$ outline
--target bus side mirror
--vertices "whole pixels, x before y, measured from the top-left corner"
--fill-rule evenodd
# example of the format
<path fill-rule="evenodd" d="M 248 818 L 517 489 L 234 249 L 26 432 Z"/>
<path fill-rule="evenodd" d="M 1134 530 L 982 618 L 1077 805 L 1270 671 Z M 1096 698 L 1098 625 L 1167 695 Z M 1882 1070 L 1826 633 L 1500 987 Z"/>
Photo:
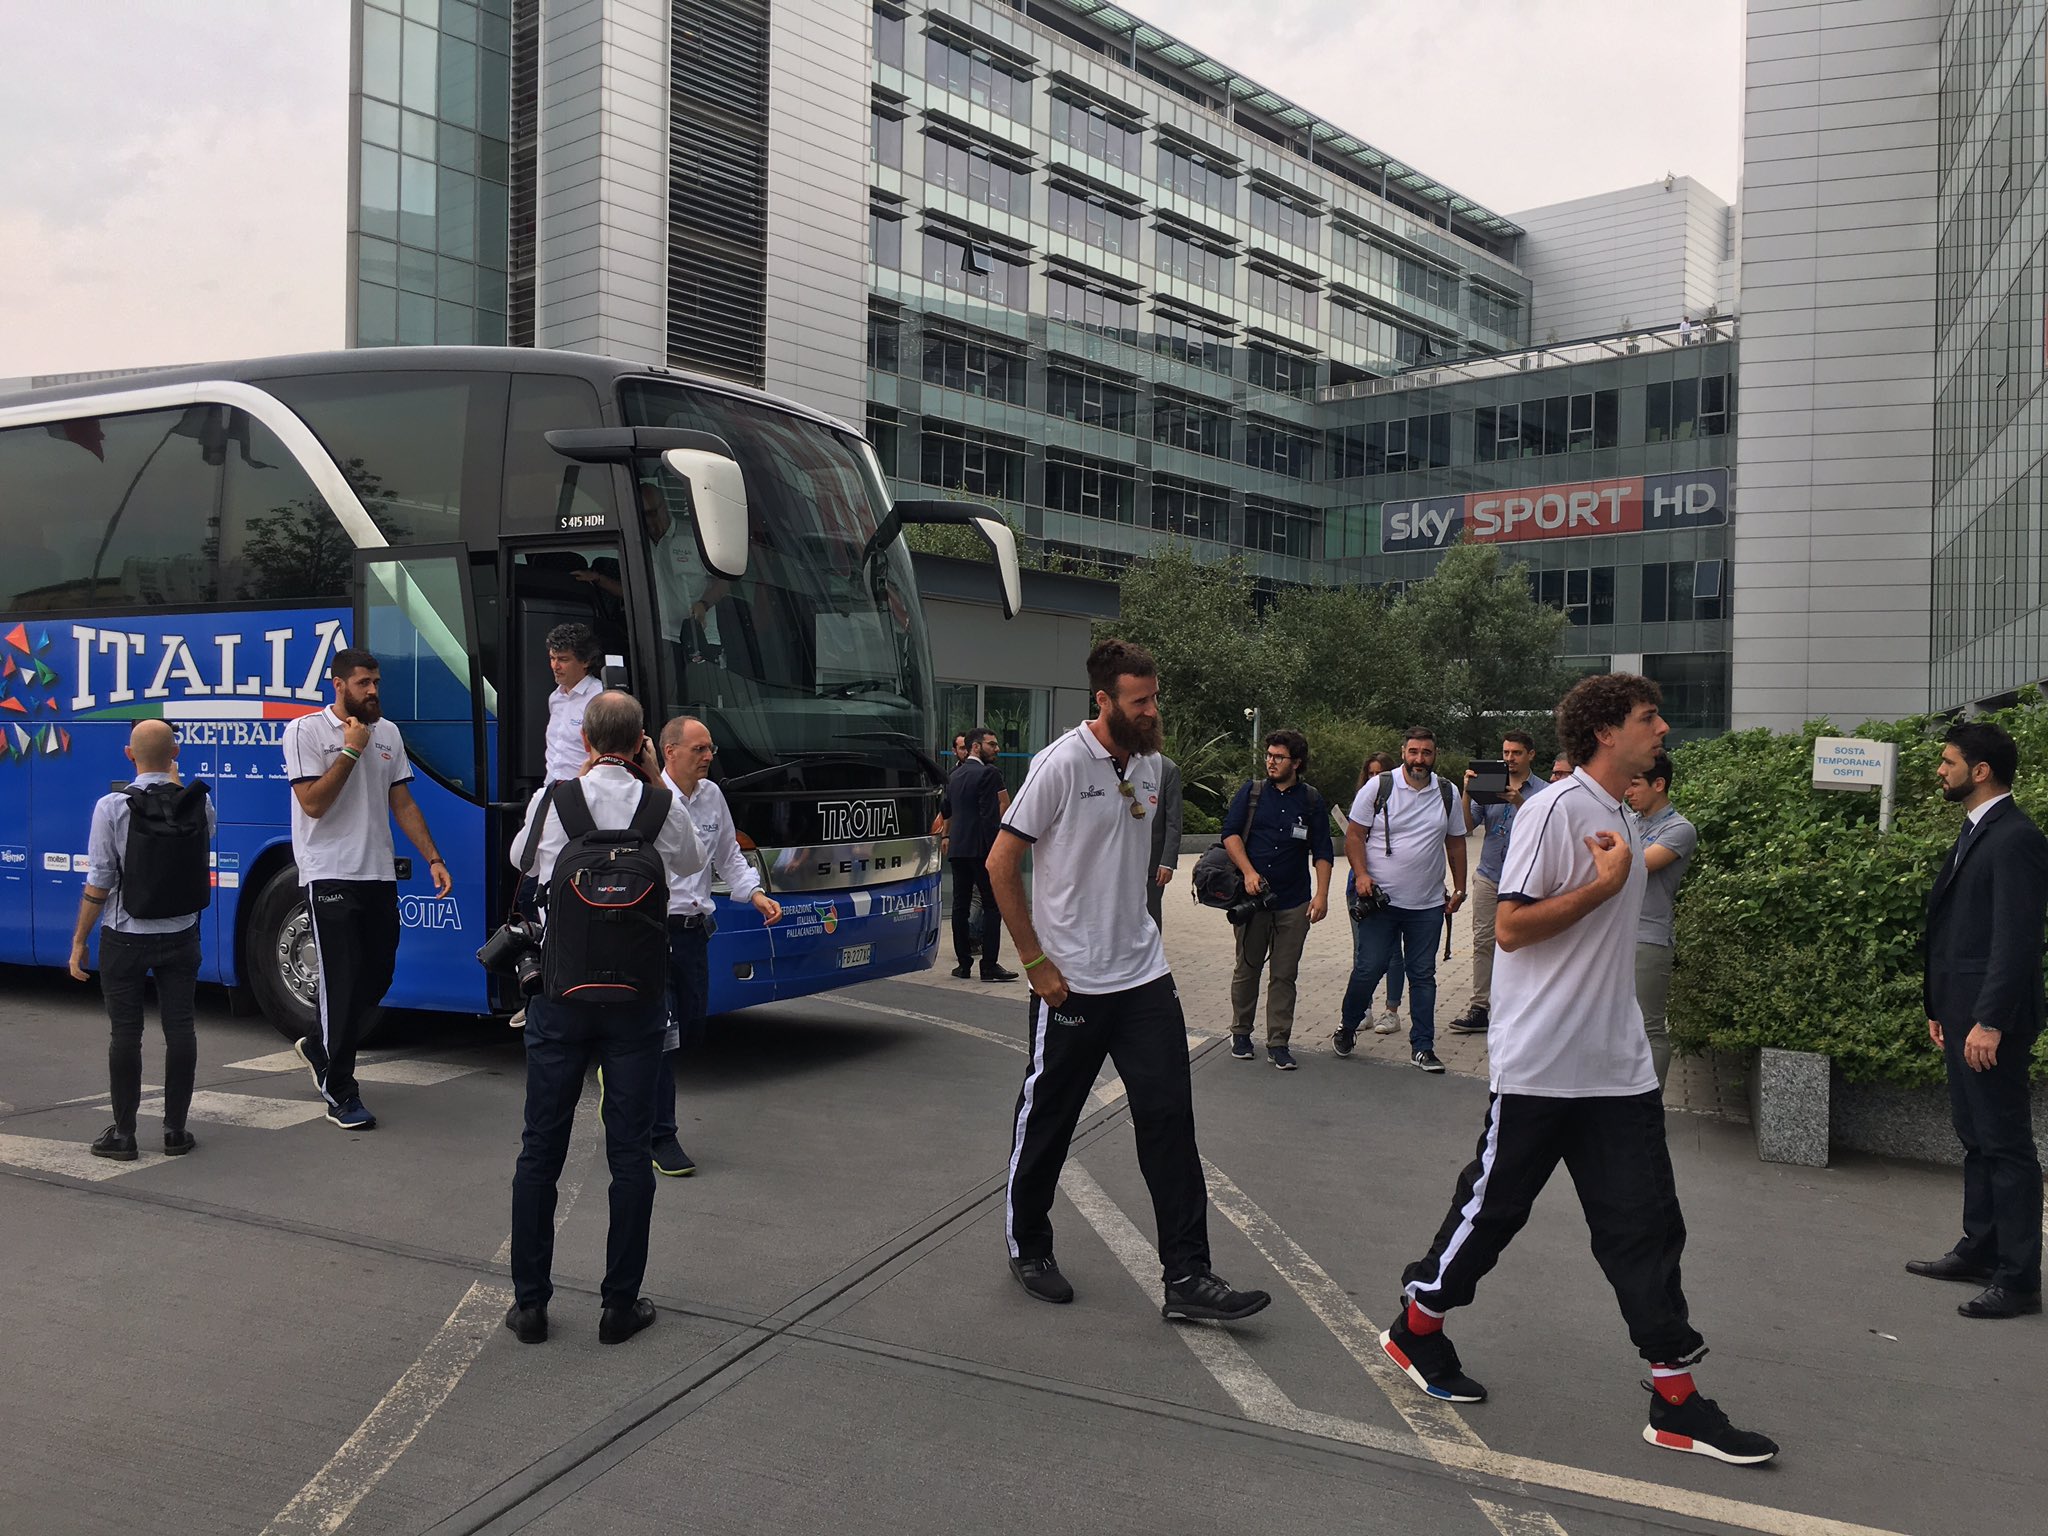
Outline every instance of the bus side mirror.
<path fill-rule="evenodd" d="M 885 542 L 893 540 L 904 524 L 947 524 L 972 528 L 989 546 L 997 567 L 1006 619 L 1013 619 L 1021 610 L 1021 577 L 1015 533 L 1003 517 L 979 503 L 913 499 L 895 502 L 877 537 Z"/>
<path fill-rule="evenodd" d="M 661 455 L 666 468 L 690 484 L 698 551 L 709 573 L 732 581 L 745 575 L 749 552 L 747 499 L 743 473 L 738 463 L 730 456 L 702 448 L 676 448 Z"/>

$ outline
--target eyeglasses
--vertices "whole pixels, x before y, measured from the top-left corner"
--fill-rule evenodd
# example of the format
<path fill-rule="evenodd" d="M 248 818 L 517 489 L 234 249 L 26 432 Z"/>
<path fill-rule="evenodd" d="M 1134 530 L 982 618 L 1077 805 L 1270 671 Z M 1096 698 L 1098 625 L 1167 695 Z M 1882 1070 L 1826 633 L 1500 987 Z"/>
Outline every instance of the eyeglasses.
<path fill-rule="evenodd" d="M 1289 762 L 1293 760 L 1291 754 L 1283 751 L 1274 751 L 1265 753 L 1265 761 L 1270 762 Z"/>

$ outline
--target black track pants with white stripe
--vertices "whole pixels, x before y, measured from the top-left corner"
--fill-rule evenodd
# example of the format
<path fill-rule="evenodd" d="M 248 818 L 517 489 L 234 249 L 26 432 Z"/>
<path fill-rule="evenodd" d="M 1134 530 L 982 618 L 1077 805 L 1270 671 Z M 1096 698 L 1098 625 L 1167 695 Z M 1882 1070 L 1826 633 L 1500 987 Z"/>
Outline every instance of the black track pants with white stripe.
<path fill-rule="evenodd" d="M 323 1093 L 330 1103 L 341 1104 L 358 1095 L 355 1067 L 357 1049 L 367 1017 L 381 1002 L 392 981 L 400 932 L 396 883 L 373 881 L 316 880 L 306 888 L 318 955 L 318 1027 L 307 1052 L 323 1077 Z"/>
<path fill-rule="evenodd" d="M 1477 1286 L 1527 1220 L 1533 1204 L 1561 1159 L 1573 1180 L 1589 1229 L 1592 1251 L 1612 1287 L 1637 1349 L 1648 1362 L 1686 1361 L 1704 1347 L 1691 1325 L 1679 1275 L 1686 1234 L 1667 1145 L 1661 1092 L 1633 1096 L 1560 1098 L 1493 1094 L 1475 1157 L 1460 1175 L 1450 1209 L 1427 1255 L 1404 1271 L 1404 1293 L 1428 1311 L 1439 1315 L 1472 1302 Z"/>
<path fill-rule="evenodd" d="M 1030 1000 L 1030 1065 L 1016 1104 L 1006 1203 L 1006 1236 L 1011 1257 L 1036 1260 L 1054 1252 L 1050 1210 L 1074 1129 L 1106 1057 L 1114 1063 L 1128 1097 L 1140 1167 L 1152 1198 L 1164 1278 L 1178 1279 L 1209 1268 L 1206 1186 L 1195 1136 L 1185 1023 L 1172 977 L 1166 976 L 1123 992 L 1089 995 L 1073 993 L 1055 1010 L 1034 995 Z"/>

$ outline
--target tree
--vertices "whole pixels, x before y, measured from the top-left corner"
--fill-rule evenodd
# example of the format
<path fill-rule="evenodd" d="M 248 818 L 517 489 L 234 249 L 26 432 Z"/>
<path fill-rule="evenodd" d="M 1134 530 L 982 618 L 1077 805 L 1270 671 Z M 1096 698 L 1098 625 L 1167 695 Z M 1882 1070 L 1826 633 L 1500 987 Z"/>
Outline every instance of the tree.
<path fill-rule="evenodd" d="M 1433 726 L 1445 740 L 1475 755 L 1491 755 L 1506 728 L 1547 728 L 1551 711 L 1577 674 L 1557 653 L 1567 622 L 1563 614 L 1535 600 L 1521 564 L 1504 565 L 1497 546 L 1467 542 L 1448 551 L 1429 578 L 1410 587 L 1390 611 L 1395 632 L 1419 652 L 1424 663 L 1420 692 L 1410 716 Z"/>
<path fill-rule="evenodd" d="M 1153 653 L 1160 667 L 1162 714 L 1185 741 L 1220 735 L 1248 740 L 1244 709 L 1259 703 L 1266 673 L 1264 645 L 1249 574 L 1240 560 L 1201 564 L 1186 544 L 1170 544 L 1150 558 L 1127 567 L 1121 582 L 1121 618 L 1097 626 L 1097 639 L 1113 636 L 1143 645 Z"/>

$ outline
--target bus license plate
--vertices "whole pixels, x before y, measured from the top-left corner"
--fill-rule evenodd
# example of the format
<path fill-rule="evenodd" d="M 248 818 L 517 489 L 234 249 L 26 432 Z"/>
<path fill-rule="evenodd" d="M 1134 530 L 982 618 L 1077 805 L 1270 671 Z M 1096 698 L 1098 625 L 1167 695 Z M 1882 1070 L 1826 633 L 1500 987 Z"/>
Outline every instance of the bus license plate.
<path fill-rule="evenodd" d="M 839 965 L 842 969 L 866 965 L 871 962 L 872 950 L 871 943 L 841 948 Z"/>

